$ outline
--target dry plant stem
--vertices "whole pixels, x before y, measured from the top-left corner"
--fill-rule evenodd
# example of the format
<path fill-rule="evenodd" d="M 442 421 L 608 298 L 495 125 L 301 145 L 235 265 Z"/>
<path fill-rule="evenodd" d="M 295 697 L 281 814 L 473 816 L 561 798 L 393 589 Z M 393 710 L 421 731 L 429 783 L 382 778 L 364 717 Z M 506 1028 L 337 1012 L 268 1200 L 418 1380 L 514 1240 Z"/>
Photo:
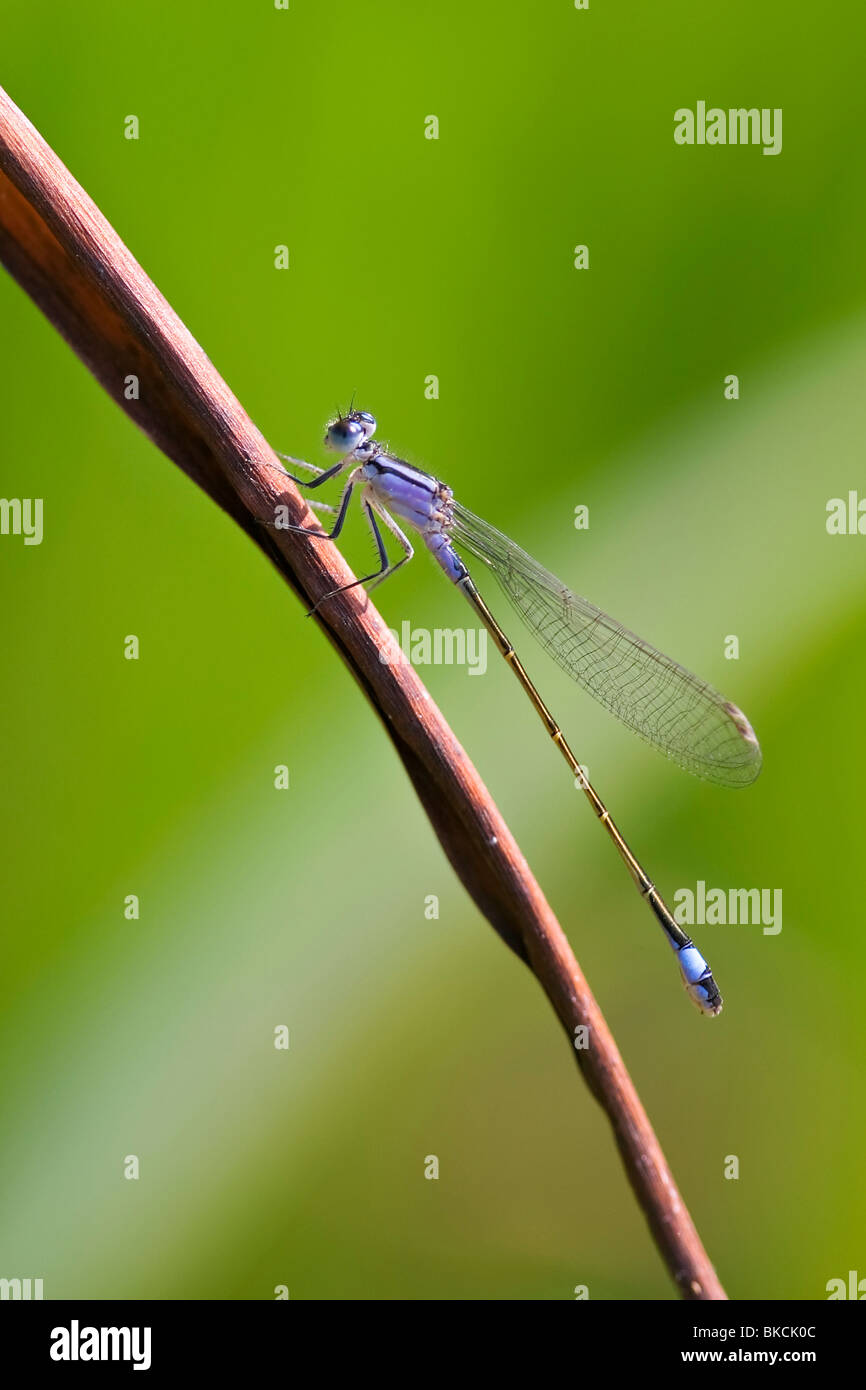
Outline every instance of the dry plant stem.
<path fill-rule="evenodd" d="M 131 255 L 112 228 L 29 122 L 0 88 L 0 259 L 113 398 L 148 436 L 247 532 L 307 606 L 354 577 L 333 545 L 266 530 L 256 518 L 269 518 L 278 499 L 288 506 L 291 521 L 318 530 L 318 521 L 291 484 L 274 472 L 275 455 L 192 336 Z M 608 1028 L 559 925 L 485 786 L 367 596 L 357 588 L 321 606 L 314 618 L 348 666 L 386 728 L 450 862 L 483 914 L 538 978 L 570 1041 L 585 1026 L 589 1045 L 574 1054 L 586 1082 L 610 1120 L 626 1171 L 659 1249 L 681 1294 L 694 1300 L 725 1297 Z M 123 383 L 130 374 L 139 377 L 139 400 L 126 400 Z"/>

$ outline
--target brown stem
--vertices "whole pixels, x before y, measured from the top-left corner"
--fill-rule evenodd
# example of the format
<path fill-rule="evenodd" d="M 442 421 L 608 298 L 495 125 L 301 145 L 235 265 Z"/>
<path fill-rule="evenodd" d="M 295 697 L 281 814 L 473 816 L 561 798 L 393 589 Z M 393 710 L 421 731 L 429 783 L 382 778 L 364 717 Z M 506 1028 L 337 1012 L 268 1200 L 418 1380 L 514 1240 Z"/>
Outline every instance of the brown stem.
<path fill-rule="evenodd" d="M 279 477 L 271 449 L 201 349 L 84 191 L 5 93 L 0 88 L 0 258 L 117 403 L 151 439 L 247 532 L 307 606 L 354 578 L 334 546 L 268 530 L 261 524 L 282 501 L 292 522 L 318 529 L 318 523 L 292 485 Z M 680 1294 L 693 1300 L 725 1297 L 608 1028 L 561 929 L 510 832 L 477 773 L 363 590 L 356 588 L 321 606 L 315 619 L 351 671 L 384 724 L 451 864 L 483 914 L 538 978 L 570 1040 L 584 1028 L 589 1045 L 574 1052 L 584 1078 L 610 1120 L 627 1174 Z M 126 400 L 123 383 L 133 374 L 139 381 L 138 399 Z"/>

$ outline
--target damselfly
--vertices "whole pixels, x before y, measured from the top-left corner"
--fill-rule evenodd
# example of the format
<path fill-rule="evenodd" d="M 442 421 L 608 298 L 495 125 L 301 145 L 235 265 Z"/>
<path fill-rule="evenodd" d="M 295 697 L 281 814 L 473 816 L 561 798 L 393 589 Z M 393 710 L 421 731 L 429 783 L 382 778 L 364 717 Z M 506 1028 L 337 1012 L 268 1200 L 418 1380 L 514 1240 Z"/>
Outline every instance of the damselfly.
<path fill-rule="evenodd" d="M 761 768 L 761 751 L 753 729 L 742 712 L 708 685 L 561 583 L 507 537 L 460 505 L 446 484 L 388 452 L 374 437 L 377 422 L 370 413 L 352 409 L 329 424 L 324 443 L 339 455 L 339 462 L 325 470 L 283 454 L 279 457 L 316 475 L 313 480 L 290 478 L 310 490 L 349 470 L 342 494 L 331 531 L 290 527 L 277 509 L 276 528 L 298 530 L 308 537 L 335 540 L 341 533 L 354 489 L 361 487 L 361 506 L 378 548 L 379 569 L 353 582 L 372 588 L 413 558 L 413 547 L 395 517 L 416 531 L 453 584 L 460 588 L 516 676 L 625 863 L 642 897 L 647 901 L 673 949 L 689 997 L 705 1015 L 719 1014 L 723 1000 L 708 964 L 676 920 L 616 826 L 507 638 L 480 594 L 459 551 L 467 551 L 489 567 L 530 630 L 564 670 L 623 723 L 686 770 L 721 786 L 742 787 L 754 781 Z M 394 564 L 388 558 L 380 520 L 403 550 Z"/>

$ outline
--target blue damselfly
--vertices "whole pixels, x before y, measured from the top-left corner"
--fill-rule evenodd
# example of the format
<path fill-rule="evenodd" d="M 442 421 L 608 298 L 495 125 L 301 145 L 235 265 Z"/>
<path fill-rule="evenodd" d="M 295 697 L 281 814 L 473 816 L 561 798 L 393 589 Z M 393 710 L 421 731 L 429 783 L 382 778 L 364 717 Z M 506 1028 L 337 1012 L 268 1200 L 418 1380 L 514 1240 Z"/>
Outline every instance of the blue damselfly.
<path fill-rule="evenodd" d="M 565 671 L 624 724 L 692 774 L 723 786 L 738 787 L 754 782 L 762 765 L 757 737 L 743 713 L 708 685 L 565 586 L 507 537 L 459 504 L 446 484 L 392 454 L 373 437 L 377 422 L 370 413 L 352 409 L 329 424 L 324 443 L 339 455 L 339 462 L 325 470 L 286 455 L 279 457 L 316 475 L 312 480 L 289 477 L 309 490 L 349 471 L 341 496 L 332 530 L 318 532 L 290 525 L 278 516 L 274 527 L 297 530 L 309 538 L 338 538 L 354 491 L 360 487 L 362 509 L 378 547 L 379 569 L 353 582 L 372 588 L 413 558 L 413 548 L 397 519 L 418 533 L 449 579 L 462 591 L 516 676 L 625 863 L 642 897 L 647 901 L 675 953 L 688 995 L 705 1015 L 719 1014 L 723 1002 L 709 965 L 676 920 L 623 837 L 474 582 L 460 553 L 466 550 L 488 567 L 535 637 Z M 379 521 L 384 524 L 403 551 L 396 563 L 389 560 Z"/>

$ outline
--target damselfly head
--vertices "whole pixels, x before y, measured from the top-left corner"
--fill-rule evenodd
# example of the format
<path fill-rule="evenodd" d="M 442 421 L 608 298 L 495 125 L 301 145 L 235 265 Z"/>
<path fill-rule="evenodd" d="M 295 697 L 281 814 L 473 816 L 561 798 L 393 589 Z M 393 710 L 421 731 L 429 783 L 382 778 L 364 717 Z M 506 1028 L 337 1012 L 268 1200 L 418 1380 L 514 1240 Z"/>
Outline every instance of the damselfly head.
<path fill-rule="evenodd" d="M 375 431 L 377 422 L 371 413 L 363 411 L 350 410 L 346 415 L 341 415 L 328 425 L 324 441 L 327 447 L 344 457 L 350 454 L 369 439 Z"/>

